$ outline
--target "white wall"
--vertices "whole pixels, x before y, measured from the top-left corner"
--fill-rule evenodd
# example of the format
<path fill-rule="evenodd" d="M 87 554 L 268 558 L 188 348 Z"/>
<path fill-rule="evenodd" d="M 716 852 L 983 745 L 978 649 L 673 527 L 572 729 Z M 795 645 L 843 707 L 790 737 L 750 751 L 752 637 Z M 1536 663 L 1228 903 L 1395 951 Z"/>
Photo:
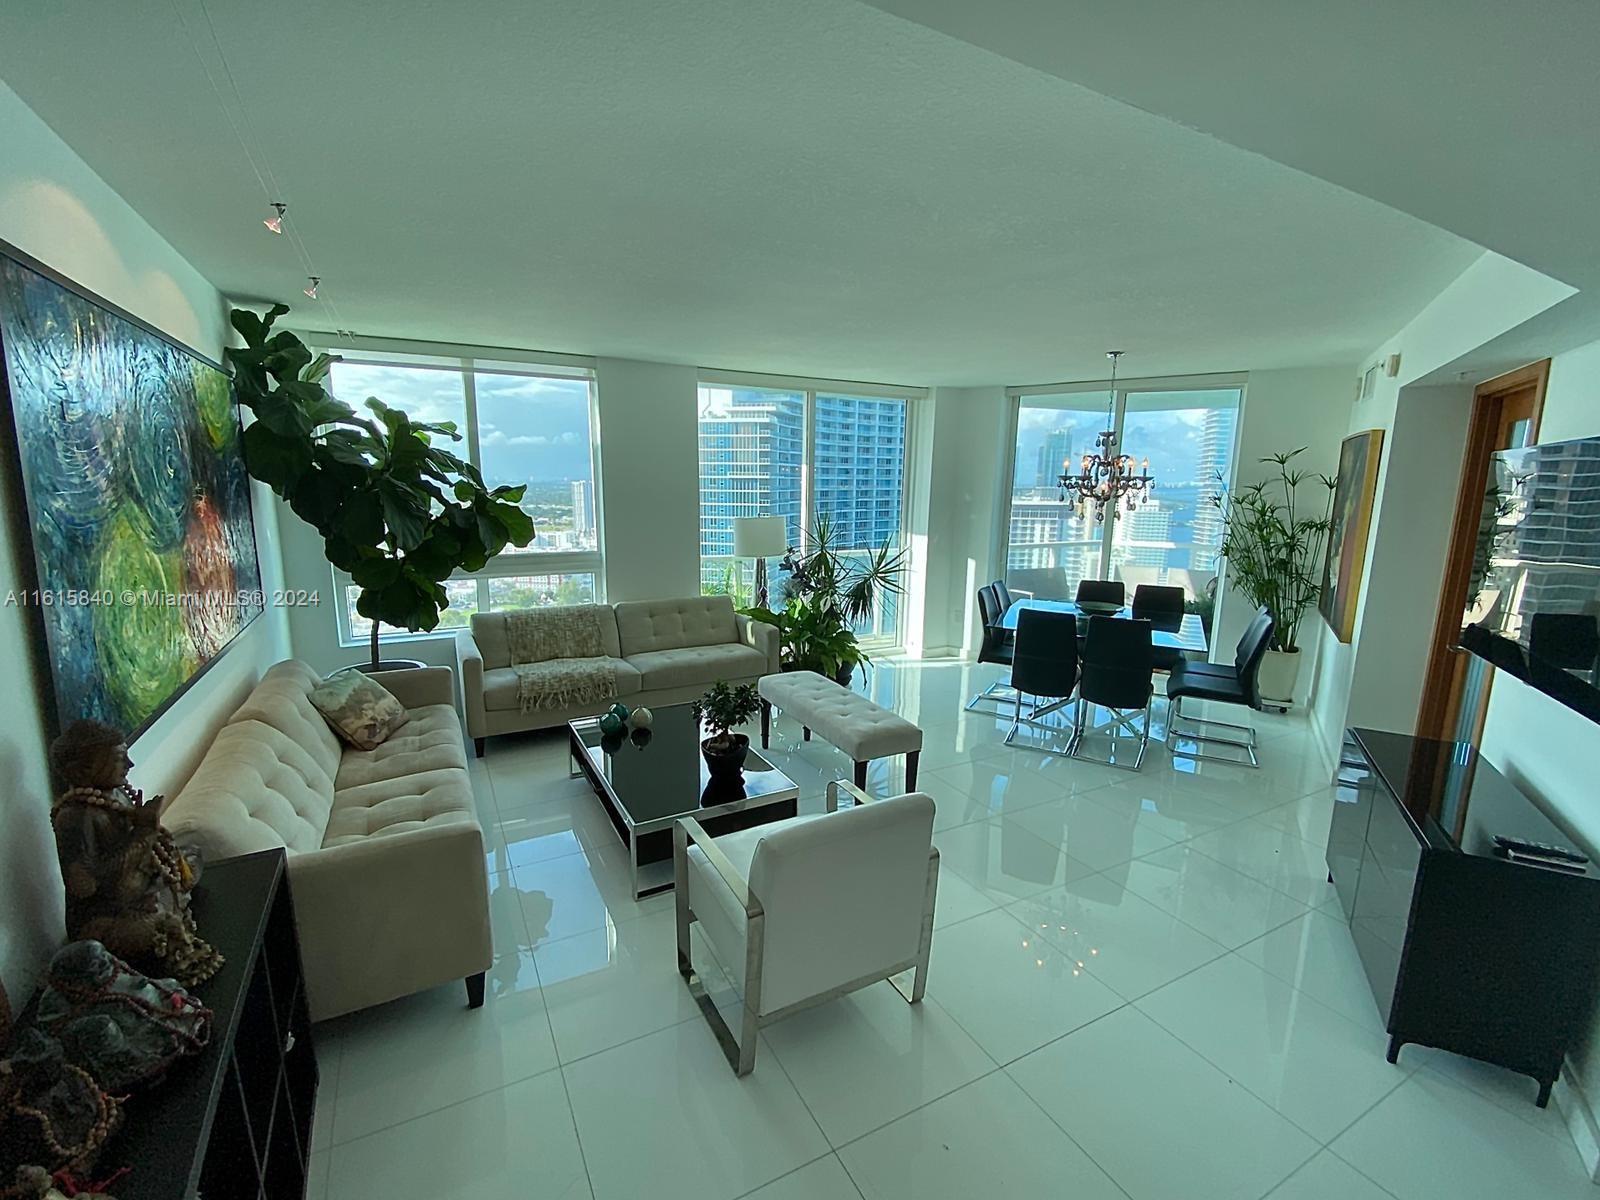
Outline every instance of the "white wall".
<path fill-rule="evenodd" d="M 208 357 L 220 360 L 226 331 L 225 311 L 219 294 L 67 147 L 8 87 L 0 82 L 0 237 Z M 0 606 L 0 672 L 19 697 L 0 735 L 0 775 L 8 783 L 0 797 L 0 978 L 17 1004 L 27 997 L 35 973 L 63 936 L 61 886 L 48 817 L 50 797 L 43 714 L 49 704 L 48 677 L 37 669 L 31 651 L 35 613 Z M 209 672 L 138 740 L 134 783 L 149 792 L 172 792 L 185 781 L 218 724 L 230 714 L 266 666 L 287 654 L 287 628 L 281 611 L 270 610 L 231 646 Z M 260 489 L 255 490 L 257 536 L 266 587 L 281 586 L 274 507 Z M 0 596 L 18 585 L 18 550 L 8 533 L 21 518 L 15 487 L 0 488 L 0 514 L 7 544 L 0 556 Z"/>
<path fill-rule="evenodd" d="M 999 526 L 1003 509 L 1002 479 L 1012 431 L 1011 405 L 1000 386 L 981 388 L 936 388 L 926 403 L 931 427 L 928 445 L 929 498 L 924 547 L 926 570 L 920 579 L 923 626 L 920 653 L 930 656 L 976 653 L 979 627 L 975 590 L 994 578 L 1004 550 Z"/>
<path fill-rule="evenodd" d="M 1318 640 L 1310 713 L 1328 755 L 1336 759 L 1345 726 L 1353 724 L 1410 732 L 1413 727 L 1437 605 L 1440 577 L 1459 480 L 1458 472 L 1470 402 L 1470 388 L 1421 387 L 1416 382 L 1573 294 L 1570 287 L 1492 253 L 1485 253 L 1398 333 L 1373 352 L 1362 366 L 1401 354 L 1400 373 L 1392 379 L 1380 373 L 1373 395 L 1350 406 L 1346 432 L 1385 429 L 1367 562 L 1352 642 L 1341 645 L 1320 618 L 1307 627 L 1307 641 Z"/>
<path fill-rule="evenodd" d="M 696 367 L 602 358 L 595 365 L 599 410 L 600 498 L 605 546 L 606 599 L 610 602 L 699 594 L 698 373 Z"/>

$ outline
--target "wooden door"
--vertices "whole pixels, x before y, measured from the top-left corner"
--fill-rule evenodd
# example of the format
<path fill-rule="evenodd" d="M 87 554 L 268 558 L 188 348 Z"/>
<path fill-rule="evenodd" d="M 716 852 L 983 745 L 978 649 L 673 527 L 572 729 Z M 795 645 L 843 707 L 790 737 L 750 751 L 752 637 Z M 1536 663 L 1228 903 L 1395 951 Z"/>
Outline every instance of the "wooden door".
<path fill-rule="evenodd" d="M 1458 647 L 1492 452 L 1536 443 L 1549 366 L 1548 358 L 1483 383 L 1476 388 L 1450 544 L 1416 730 L 1417 736 L 1479 742 L 1493 673 L 1486 663 Z"/>

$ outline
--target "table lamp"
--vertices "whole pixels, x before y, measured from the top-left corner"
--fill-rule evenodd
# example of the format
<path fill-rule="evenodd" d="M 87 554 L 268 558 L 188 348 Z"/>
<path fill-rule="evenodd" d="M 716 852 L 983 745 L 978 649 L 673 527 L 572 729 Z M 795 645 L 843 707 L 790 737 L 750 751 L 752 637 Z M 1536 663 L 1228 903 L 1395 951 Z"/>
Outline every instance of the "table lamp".
<path fill-rule="evenodd" d="M 757 606 L 768 608 L 767 559 L 785 554 L 788 549 L 786 523 L 784 516 L 768 516 L 733 518 L 734 553 L 738 558 L 755 558 L 755 585 Z"/>

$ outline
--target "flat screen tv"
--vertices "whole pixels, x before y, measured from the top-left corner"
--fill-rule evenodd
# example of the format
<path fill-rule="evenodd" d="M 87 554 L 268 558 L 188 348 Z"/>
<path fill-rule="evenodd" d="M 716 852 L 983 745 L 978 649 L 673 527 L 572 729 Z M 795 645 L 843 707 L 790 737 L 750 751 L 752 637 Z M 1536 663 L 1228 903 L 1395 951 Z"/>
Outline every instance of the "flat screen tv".
<path fill-rule="evenodd" d="M 1491 459 L 1459 645 L 1594 721 L 1600 721 L 1600 436 L 1497 452 Z"/>

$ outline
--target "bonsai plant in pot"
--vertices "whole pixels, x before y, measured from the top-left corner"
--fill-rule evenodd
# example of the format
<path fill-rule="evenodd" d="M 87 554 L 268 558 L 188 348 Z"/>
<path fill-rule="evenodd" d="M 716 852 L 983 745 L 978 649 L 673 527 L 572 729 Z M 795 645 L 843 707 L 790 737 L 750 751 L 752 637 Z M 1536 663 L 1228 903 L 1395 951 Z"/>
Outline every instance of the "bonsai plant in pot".
<path fill-rule="evenodd" d="M 1224 529 L 1220 553 L 1227 563 L 1229 584 L 1244 595 L 1254 608 L 1266 607 L 1274 621 L 1274 636 L 1260 671 L 1259 685 L 1262 696 L 1288 704 L 1300 669 L 1298 634 L 1305 612 L 1314 604 L 1319 593 L 1324 544 L 1331 527 L 1331 514 L 1336 480 L 1324 474 L 1313 474 L 1293 467 L 1293 461 L 1307 449 L 1303 447 L 1259 460 L 1276 468 L 1274 475 L 1230 493 L 1225 489 L 1211 499 L 1221 512 Z M 1313 490 L 1313 499 L 1303 501 L 1298 492 L 1303 483 Z"/>
<path fill-rule="evenodd" d="M 712 778 L 739 777 L 748 754 L 749 740 L 748 735 L 732 733 L 733 729 L 748 722 L 760 711 L 760 699 L 757 688 L 751 684 L 732 686 L 720 679 L 705 693 L 690 704 L 694 717 L 710 735 L 701 741 L 701 750 Z"/>
<path fill-rule="evenodd" d="M 754 607 L 743 610 L 750 618 L 773 625 L 779 630 L 783 670 L 812 670 L 847 687 L 857 664 L 871 660 L 860 646 L 853 626 L 871 617 L 881 596 L 901 593 L 899 578 L 906 554 L 888 542 L 862 556 L 847 555 L 838 545 L 838 535 L 832 518 L 818 513 L 812 525 L 806 550 L 790 548 L 780 567 L 786 574 L 783 609 Z"/>
<path fill-rule="evenodd" d="M 374 397 L 365 402 L 370 418 L 332 397 L 324 385 L 331 359 L 315 355 L 292 333 L 271 328 L 288 307 L 275 303 L 264 316 L 236 308 L 229 319 L 246 344 L 226 349 L 240 401 L 256 418 L 243 432 L 243 450 L 249 474 L 265 483 L 323 537 L 326 557 L 360 588 L 356 611 L 372 621 L 370 661 L 360 669 L 380 671 L 379 632 L 381 623 L 412 631 L 434 630 L 449 599 L 443 584 L 456 570 L 476 571 L 508 545 L 526 546 L 534 536 L 533 522 L 519 506 L 525 486 L 487 487 L 476 467 L 437 444 L 462 440 L 453 423 L 421 423 Z"/>

